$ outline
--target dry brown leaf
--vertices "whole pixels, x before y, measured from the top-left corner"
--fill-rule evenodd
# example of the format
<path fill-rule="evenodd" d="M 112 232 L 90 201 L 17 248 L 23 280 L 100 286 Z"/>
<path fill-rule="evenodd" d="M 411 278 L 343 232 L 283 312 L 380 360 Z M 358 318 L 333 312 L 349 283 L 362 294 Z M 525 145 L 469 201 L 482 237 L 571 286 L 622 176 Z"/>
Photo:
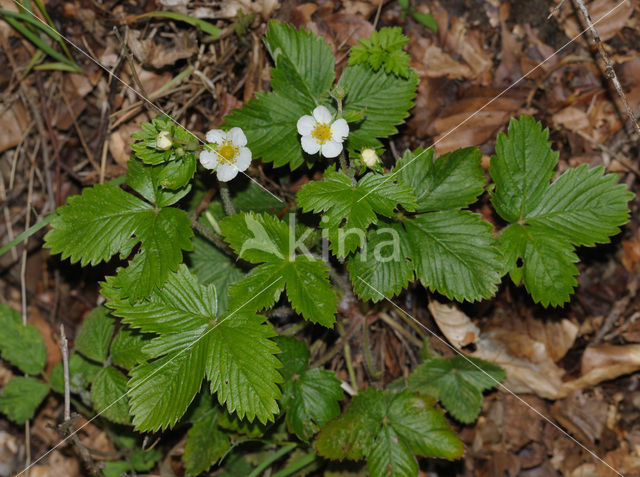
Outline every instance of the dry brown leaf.
<path fill-rule="evenodd" d="M 627 240 L 628 239 L 622 240 L 623 250 L 622 263 L 626 270 L 631 274 L 635 273 L 638 265 L 640 262 L 640 241 L 637 237 L 633 237 Z"/>
<path fill-rule="evenodd" d="M 31 477 L 73 477 L 82 475 L 80 466 L 78 460 L 74 456 L 70 457 L 66 457 L 61 453 L 55 450 L 47 457 L 48 462 L 45 464 L 38 464 L 32 467 L 29 472 Z"/>
<path fill-rule="evenodd" d="M 554 403 L 551 409 L 551 413 L 556 420 L 573 435 L 578 435 L 579 440 L 585 442 L 589 441 L 594 442 L 600 438 L 605 427 L 608 410 L 608 403 L 600 397 L 595 396 L 577 391 L 572 393 L 567 397 Z"/>
<path fill-rule="evenodd" d="M 413 66 L 421 77 L 434 78 L 446 77 L 449 78 L 470 78 L 474 75 L 468 65 L 465 65 L 455 60 L 441 48 L 433 44 L 427 38 L 421 37 L 410 43 L 408 51 L 412 58 L 411 66 Z"/>
<path fill-rule="evenodd" d="M 628 0 L 623 0 L 621 3 L 616 0 L 596 0 L 591 2 L 585 2 L 595 28 L 601 40 L 605 41 L 613 37 L 624 27 L 628 24 L 630 17 L 634 10 L 632 3 Z M 566 2 L 566 6 L 563 10 L 559 20 L 568 38 L 573 38 L 581 33 L 583 29 L 582 24 L 578 25 L 571 2 Z"/>
<path fill-rule="evenodd" d="M 8 109 L 4 110 L 8 105 L 6 104 L 0 107 L 0 124 L 3 124 L 0 128 L 0 152 L 17 146 L 20 142 L 28 123 L 28 118 L 26 110 L 20 101 L 15 101 Z"/>
<path fill-rule="evenodd" d="M 587 112 L 576 106 L 569 106 L 554 114 L 552 117 L 553 122 L 558 126 L 561 126 L 573 132 L 582 131 L 589 133 L 591 130 L 591 125 Z"/>
<path fill-rule="evenodd" d="M 51 327 L 47 321 L 42 316 L 36 307 L 29 307 L 28 311 L 29 323 L 38 329 L 44 341 L 46 349 L 46 354 L 47 358 L 46 363 L 45 373 L 49 374 L 53 368 L 62 358 L 61 352 Z"/>
<path fill-rule="evenodd" d="M 436 323 L 442 332 L 452 345 L 459 350 L 463 347 L 476 341 L 479 335 L 480 331 L 471 321 L 466 314 L 461 311 L 455 306 L 446 305 L 431 299 L 428 305 L 428 307 Z"/>
<path fill-rule="evenodd" d="M 452 17 L 449 28 L 446 31 L 444 44 L 446 49 L 453 52 L 462 58 L 472 71 L 473 78 L 477 79 L 493 69 L 493 59 L 490 53 L 484 49 L 484 39 L 479 29 L 467 29 L 464 19 L 457 17 Z"/>

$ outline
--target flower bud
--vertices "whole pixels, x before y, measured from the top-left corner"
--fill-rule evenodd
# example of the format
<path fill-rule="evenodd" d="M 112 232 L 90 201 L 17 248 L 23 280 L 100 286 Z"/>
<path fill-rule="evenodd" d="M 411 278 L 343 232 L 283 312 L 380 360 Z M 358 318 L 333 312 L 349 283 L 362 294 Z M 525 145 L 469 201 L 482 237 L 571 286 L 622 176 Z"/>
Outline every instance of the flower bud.
<path fill-rule="evenodd" d="M 157 136 L 156 141 L 156 145 L 157 149 L 166 150 L 170 149 L 172 146 L 171 133 L 167 130 L 162 130 Z"/>
<path fill-rule="evenodd" d="M 379 158 L 374 149 L 368 148 L 363 150 L 361 155 L 364 163 L 367 167 L 371 168 L 375 167 L 379 160 Z"/>

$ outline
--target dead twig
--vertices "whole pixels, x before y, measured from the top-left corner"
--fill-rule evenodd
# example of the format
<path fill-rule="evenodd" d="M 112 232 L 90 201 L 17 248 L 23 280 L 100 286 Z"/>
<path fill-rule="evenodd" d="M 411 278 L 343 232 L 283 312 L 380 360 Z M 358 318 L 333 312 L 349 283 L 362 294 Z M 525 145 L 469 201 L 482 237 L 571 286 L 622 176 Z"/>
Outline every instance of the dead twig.
<path fill-rule="evenodd" d="M 596 46 L 604 65 L 604 76 L 609 79 L 613 85 L 626 110 L 626 114 L 631 121 L 639 137 L 640 137 L 640 126 L 629 101 L 619 81 L 608 54 L 605 49 L 584 2 L 584 0 L 573 0 L 575 4 L 582 14 L 587 29 L 591 32 Z"/>

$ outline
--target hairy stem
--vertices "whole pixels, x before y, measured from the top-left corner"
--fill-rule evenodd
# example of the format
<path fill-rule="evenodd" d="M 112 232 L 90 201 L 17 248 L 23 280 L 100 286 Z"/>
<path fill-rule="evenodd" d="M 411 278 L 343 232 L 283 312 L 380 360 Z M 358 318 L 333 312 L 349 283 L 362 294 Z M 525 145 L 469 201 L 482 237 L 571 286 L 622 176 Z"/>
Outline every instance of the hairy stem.
<path fill-rule="evenodd" d="M 225 212 L 228 216 L 235 214 L 235 208 L 232 202 L 229 190 L 226 182 L 219 181 L 220 194 Z"/>

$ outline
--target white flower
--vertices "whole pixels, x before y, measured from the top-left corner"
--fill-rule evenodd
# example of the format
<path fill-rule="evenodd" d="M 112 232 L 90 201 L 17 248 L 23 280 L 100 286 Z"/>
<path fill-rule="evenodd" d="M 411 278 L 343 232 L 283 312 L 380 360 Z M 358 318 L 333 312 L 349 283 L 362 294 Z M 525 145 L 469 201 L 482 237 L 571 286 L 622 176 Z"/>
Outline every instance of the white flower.
<path fill-rule="evenodd" d="M 156 142 L 156 148 L 163 150 L 169 150 L 172 146 L 171 133 L 167 130 L 163 130 L 157 135 Z"/>
<path fill-rule="evenodd" d="M 219 181 L 227 182 L 235 178 L 238 173 L 246 170 L 249 166 L 252 160 L 251 151 L 246 147 L 247 141 L 246 137 L 241 128 L 235 127 L 226 132 L 218 129 L 208 131 L 206 135 L 207 142 L 211 143 L 200 154 L 199 159 L 201 164 L 207 169 L 217 169 L 217 177 Z"/>
<path fill-rule="evenodd" d="M 319 152 L 325 157 L 330 158 L 336 157 L 342 152 L 343 146 L 343 142 L 347 137 L 349 133 L 349 128 L 345 119 L 338 119 L 334 121 L 330 111 L 324 106 L 317 106 L 313 111 L 312 116 L 306 115 L 301 117 L 297 123 L 297 128 L 298 132 L 301 136 L 301 144 L 304 151 L 309 154 L 315 154 Z"/>
<path fill-rule="evenodd" d="M 363 150 L 361 154 L 363 162 L 367 167 L 371 168 L 375 167 L 378 162 L 379 158 L 374 149 L 368 148 Z"/>

